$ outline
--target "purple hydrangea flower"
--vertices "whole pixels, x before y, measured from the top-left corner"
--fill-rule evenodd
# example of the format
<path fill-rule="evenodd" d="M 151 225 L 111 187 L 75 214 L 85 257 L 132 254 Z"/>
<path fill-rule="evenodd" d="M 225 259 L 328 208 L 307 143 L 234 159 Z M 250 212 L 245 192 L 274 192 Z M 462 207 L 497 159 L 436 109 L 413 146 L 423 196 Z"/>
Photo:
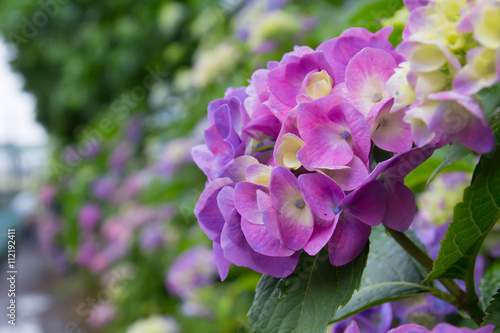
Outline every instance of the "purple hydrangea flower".
<path fill-rule="evenodd" d="M 86 239 L 80 246 L 78 250 L 76 260 L 79 266 L 88 267 L 94 257 L 98 252 L 99 251 L 97 242 L 93 239 Z"/>
<path fill-rule="evenodd" d="M 127 142 L 122 142 L 116 146 L 109 157 L 108 162 L 110 169 L 117 173 L 121 173 L 124 168 L 126 163 L 132 154 L 133 153 L 131 145 Z"/>
<path fill-rule="evenodd" d="M 346 329 L 355 322 L 359 332 L 382 333 L 386 333 L 391 327 L 393 317 L 392 312 L 392 307 L 390 303 L 385 303 L 381 305 L 374 307 L 334 324 L 334 327 L 332 333 L 341 333 L 350 332 Z M 351 328 L 352 333 L 353 328 Z"/>
<path fill-rule="evenodd" d="M 392 94 L 396 99 L 398 108 L 403 108 L 405 114 L 403 120 L 411 125 L 411 130 L 416 144 L 421 147 L 430 144 L 444 145 L 453 142 L 458 142 L 472 150 L 481 154 L 490 152 L 494 146 L 494 137 L 483 110 L 473 95 L 483 88 L 491 86 L 500 81 L 500 39 L 495 31 L 500 29 L 492 18 L 499 13 L 499 5 L 493 1 L 470 1 L 466 3 L 409 0 L 404 2 L 410 10 L 408 22 L 403 34 L 403 42 L 397 47 L 397 51 L 407 62 L 391 77 L 389 86 Z"/>
<path fill-rule="evenodd" d="M 295 269 L 301 249 L 314 256 L 327 244 L 332 265 L 342 265 L 351 261 L 363 250 L 373 226 L 381 223 L 400 232 L 409 228 L 415 214 L 415 196 L 404 184 L 404 177 L 433 153 L 434 146 L 411 149 L 413 141 L 409 126 L 403 120 L 405 110 L 393 107 L 395 102 L 386 85 L 401 60 L 387 40 L 392 28 L 385 28 L 374 34 L 360 28 L 346 30 L 338 37 L 324 43 L 315 50 L 307 47 L 297 47 L 278 62 L 269 62 L 267 68 L 254 71 L 249 87 L 227 92 L 225 98 L 211 103 L 208 111 L 209 129 L 205 131 L 205 145 L 195 147 L 192 152 L 195 161 L 208 177 L 208 182 L 195 207 L 195 214 L 201 227 L 212 241 L 217 266 L 222 280 L 227 276 L 230 264 L 246 267 L 279 278 L 287 276 Z M 380 148 L 398 154 L 371 170 L 368 163 L 372 160 L 372 141 Z"/>
<path fill-rule="evenodd" d="M 138 115 L 137 115 L 133 117 L 132 117 L 128 124 L 126 132 L 126 139 L 131 142 L 135 143 L 139 141 L 142 135 L 143 129 L 143 120 L 142 116 Z"/>
<path fill-rule="evenodd" d="M 116 315 L 116 309 L 110 302 L 104 301 L 100 301 L 102 302 L 95 303 L 91 310 L 90 315 L 87 321 L 92 328 L 97 329 L 105 327 L 109 324 L 115 319 Z"/>
<path fill-rule="evenodd" d="M 92 193 L 95 198 L 100 199 L 106 200 L 110 200 L 114 194 L 114 193 L 117 183 L 116 179 L 112 177 L 104 177 L 95 181 L 92 185 Z"/>
<path fill-rule="evenodd" d="M 139 242 L 141 249 L 147 251 L 154 250 L 164 245 L 165 239 L 165 231 L 161 224 L 154 224 L 145 227 L 142 231 Z"/>
<path fill-rule="evenodd" d="M 494 329 L 494 325 L 490 325 L 475 330 L 468 328 L 458 328 L 446 323 L 439 323 L 434 329 L 430 330 L 420 325 L 412 324 L 403 325 L 397 328 L 393 329 L 387 332 L 390 333 L 441 333 L 492 333 Z"/>
<path fill-rule="evenodd" d="M 197 289 L 208 286 L 212 284 L 217 273 L 213 253 L 210 249 L 202 246 L 198 246 L 190 249 L 181 254 L 172 264 L 169 269 L 166 278 L 166 287 L 170 293 L 179 297 L 186 299 L 190 298 L 194 294 Z"/>
<path fill-rule="evenodd" d="M 242 103 L 247 96 L 243 88 L 233 89 L 231 88 L 226 91 L 225 98 L 211 102 L 208 107 L 208 118 L 210 126 L 205 132 L 205 140 L 206 144 L 195 146 L 192 151 L 192 156 L 194 161 L 207 176 L 210 180 L 218 177 L 218 171 L 235 158 L 244 154 L 246 149 L 247 140 L 247 136 L 242 130 L 244 125 L 248 120 L 248 114 Z"/>
<path fill-rule="evenodd" d="M 92 231 L 97 225 L 100 219 L 101 215 L 101 210 L 97 204 L 86 204 L 80 209 L 79 216 L 79 224 L 81 228 L 85 231 Z"/>

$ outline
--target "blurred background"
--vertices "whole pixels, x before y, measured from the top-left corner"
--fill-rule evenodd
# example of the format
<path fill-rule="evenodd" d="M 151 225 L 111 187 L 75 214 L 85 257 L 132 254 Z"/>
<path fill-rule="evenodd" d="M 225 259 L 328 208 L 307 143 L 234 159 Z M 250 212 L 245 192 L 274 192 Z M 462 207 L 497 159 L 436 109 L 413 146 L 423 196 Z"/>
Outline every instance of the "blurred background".
<path fill-rule="evenodd" d="M 391 19 L 402 5 L 400 0 L 297 0 L 188 0 L 184 1 L 152 0 L 135 1 L 129 0 L 3 0 L 0 4 L 0 201 L 0 306 L 8 306 L 7 228 L 16 229 L 16 326 L 9 325 L 2 314 L 0 333 L 15 332 L 147 332 L 144 327 L 157 328 L 159 332 L 246 332 L 248 312 L 260 274 L 233 266 L 226 281 L 221 284 L 212 256 L 210 242 L 198 226 L 192 212 L 206 179 L 192 162 L 189 149 L 202 141 L 208 101 L 223 97 L 226 88 L 246 85 L 253 71 L 266 66 L 267 61 L 278 60 L 295 45 L 316 46 L 349 27 L 360 26 L 375 31 L 388 24 L 396 26 L 391 41 L 397 44 L 403 25 L 396 19 Z"/>

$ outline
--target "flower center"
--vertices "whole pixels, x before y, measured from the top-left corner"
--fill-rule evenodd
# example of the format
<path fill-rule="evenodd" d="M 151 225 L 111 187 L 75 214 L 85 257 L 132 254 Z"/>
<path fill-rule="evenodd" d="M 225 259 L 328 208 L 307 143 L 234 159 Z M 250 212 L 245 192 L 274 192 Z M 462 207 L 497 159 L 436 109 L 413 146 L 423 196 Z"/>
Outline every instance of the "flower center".
<path fill-rule="evenodd" d="M 382 95 L 379 93 L 375 93 L 373 96 L 373 102 L 376 102 L 374 103 L 381 101 L 382 99 Z"/>
<path fill-rule="evenodd" d="M 334 214 L 338 215 L 336 214 L 340 213 L 341 209 L 340 207 L 336 207 L 334 210 Z"/>
<path fill-rule="evenodd" d="M 298 208 L 303 208 L 305 205 L 305 203 L 303 199 L 297 199 L 295 202 L 295 206 Z"/>
<path fill-rule="evenodd" d="M 342 138 L 346 140 L 350 138 L 351 136 L 351 135 L 348 131 L 344 131 L 340 134 Z"/>
<path fill-rule="evenodd" d="M 325 70 L 320 71 L 322 72 L 317 72 L 312 74 L 307 78 L 307 82 L 304 91 L 307 95 L 313 99 L 316 99 L 330 94 L 332 90 L 333 85 L 333 81 L 332 79 Z"/>

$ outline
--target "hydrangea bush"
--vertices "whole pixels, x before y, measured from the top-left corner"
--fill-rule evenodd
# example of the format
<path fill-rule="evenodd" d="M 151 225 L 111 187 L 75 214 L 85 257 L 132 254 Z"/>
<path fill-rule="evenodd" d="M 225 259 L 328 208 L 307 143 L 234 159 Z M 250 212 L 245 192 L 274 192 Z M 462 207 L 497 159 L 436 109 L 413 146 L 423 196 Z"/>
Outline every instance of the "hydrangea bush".
<path fill-rule="evenodd" d="M 428 294 L 458 310 L 482 328 L 477 332 L 493 332 L 496 314 L 486 315 L 476 293 L 475 266 L 483 240 L 500 217 L 499 153 L 495 146 L 498 111 L 494 110 L 500 77 L 500 2 L 495 0 L 459 1 L 431 0 L 425 1 L 407 0 L 408 19 L 400 44 L 395 47 L 388 41 L 393 27 L 385 27 L 374 33 L 362 28 L 351 28 L 313 48 L 300 46 L 252 74 L 248 86 L 227 89 L 223 98 L 210 102 L 207 115 L 209 126 L 204 132 L 205 143 L 192 148 L 192 158 L 208 179 L 194 211 L 201 228 L 212 242 L 220 279 L 227 279 L 231 264 L 246 267 L 263 274 L 250 314 L 250 329 L 258 332 L 325 331 L 328 324 L 347 318 L 372 306 L 418 294 Z M 436 173 L 471 152 L 482 156 L 477 163 L 471 183 L 451 217 L 451 205 L 437 203 L 454 221 L 437 235 L 425 237 L 425 227 L 416 233 L 407 230 L 413 225 L 431 223 L 431 233 L 450 220 L 426 214 L 424 209 L 437 199 L 422 196 L 418 217 L 415 193 L 420 190 L 408 187 L 407 175 L 424 173 L 430 182 Z M 427 160 L 450 146 L 449 153 L 429 173 Z M 398 327 L 390 332 L 431 332 L 420 325 Z M 440 324 L 432 332 L 467 332 L 472 330 L 452 328 L 449 324 Z M 344 332 L 360 332 L 355 320 Z M 413 266 L 411 275 L 409 266 L 395 267 L 398 262 Z M 386 290 L 373 281 L 391 286 Z M 460 180 L 441 180 L 446 183 Z"/>

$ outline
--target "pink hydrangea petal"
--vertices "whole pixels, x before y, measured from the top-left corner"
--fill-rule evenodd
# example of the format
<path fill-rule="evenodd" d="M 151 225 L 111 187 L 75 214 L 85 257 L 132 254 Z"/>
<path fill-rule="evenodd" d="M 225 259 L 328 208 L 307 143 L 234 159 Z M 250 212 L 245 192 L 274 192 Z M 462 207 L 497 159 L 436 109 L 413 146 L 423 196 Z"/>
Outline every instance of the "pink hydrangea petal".
<path fill-rule="evenodd" d="M 229 178 L 221 178 L 210 182 L 200 196 L 195 206 L 194 213 L 202 230 L 204 231 L 211 240 L 218 240 L 224 224 L 224 219 L 217 205 L 217 197 L 222 188 L 233 183 Z"/>
<path fill-rule="evenodd" d="M 424 327 L 416 324 L 406 324 L 390 330 L 388 333 L 406 333 L 410 332 L 415 333 L 431 333 L 431 331 Z"/>
<path fill-rule="evenodd" d="M 360 333 L 360 330 L 355 320 L 353 320 L 346 328 L 343 333 Z"/>
<path fill-rule="evenodd" d="M 279 119 L 275 115 L 271 114 L 272 115 L 265 115 L 257 117 L 248 122 L 244 130 L 250 133 L 254 133 L 263 134 L 273 138 L 277 137 L 280 131 L 281 127 L 281 123 Z"/>
<path fill-rule="evenodd" d="M 216 127 L 217 126 L 213 125 L 204 131 L 204 136 L 206 144 L 210 151 L 215 154 L 227 154 L 232 155 L 232 147 L 229 142 L 225 141 L 217 131 Z"/>
<path fill-rule="evenodd" d="M 344 191 L 348 191 L 353 190 L 359 186 L 368 175 L 368 169 L 364 162 L 357 156 L 353 156 L 353 158 L 345 167 L 329 170 L 321 170 L 321 172 L 325 173 L 335 181 Z"/>
<path fill-rule="evenodd" d="M 291 203 L 287 210 L 282 213 L 280 224 L 282 232 L 282 237 L 284 245 L 288 248 L 297 251 L 303 248 L 308 242 L 314 230 L 314 217 L 311 212 L 309 207 L 303 207 L 300 213 L 292 211 L 293 207 L 293 203 Z"/>
<path fill-rule="evenodd" d="M 416 211 L 415 197 L 412 191 L 401 182 L 392 183 L 392 189 L 387 192 L 387 201 L 385 215 L 382 221 L 382 223 L 388 227 L 397 231 L 403 232 L 407 230 L 413 221 Z"/>
<path fill-rule="evenodd" d="M 344 31 L 338 38 L 334 38 L 325 42 L 318 46 L 317 50 L 324 53 L 335 73 L 335 82 L 338 83 L 344 82 L 345 74 L 345 69 L 350 59 L 357 53 L 366 47 L 370 47 L 384 50 L 388 52 L 393 50 L 391 43 L 386 39 L 390 31 L 392 31 L 392 27 L 387 27 L 377 34 L 374 34 L 363 28 L 351 28 Z"/>
<path fill-rule="evenodd" d="M 411 132 L 411 126 L 403 121 L 405 114 L 404 109 L 394 112 L 390 112 L 390 107 L 393 103 L 390 103 L 388 108 L 384 108 L 373 121 L 371 125 L 371 138 L 378 147 L 387 151 L 396 152 L 402 152 L 411 149 L 413 144 L 413 138 Z"/>
<path fill-rule="evenodd" d="M 241 218 L 235 210 L 228 221 L 226 221 L 221 237 L 221 246 L 223 250 L 224 257 L 232 263 L 238 266 L 247 267 L 257 272 L 270 275 L 277 278 L 282 278 L 288 276 L 294 271 L 299 259 L 299 252 L 294 253 L 291 257 L 272 257 L 263 255 L 256 252 L 250 247 L 241 229 Z"/>
<path fill-rule="evenodd" d="M 320 219 L 316 217 L 315 219 L 313 232 L 309 240 L 303 249 L 310 255 L 313 256 L 317 254 L 328 242 L 332 236 L 338 221 L 340 214 L 334 217 L 333 221 L 328 221 Z"/>
<path fill-rule="evenodd" d="M 371 146 L 370 132 L 364 117 L 361 113 L 350 104 L 345 102 L 338 104 L 339 108 L 343 109 L 347 123 L 350 129 L 352 136 L 352 148 L 355 155 L 359 157 L 363 161 L 367 162 Z"/>
<path fill-rule="evenodd" d="M 333 266 L 341 266 L 350 262 L 360 254 L 367 242 L 371 231 L 371 227 L 364 223 L 363 223 L 353 216 L 348 214 L 342 214 L 342 215 L 336 227 L 328 246 L 330 261 Z"/>
<path fill-rule="evenodd" d="M 329 221 L 332 221 L 338 213 L 335 212 L 336 208 L 345 196 L 343 191 L 334 180 L 324 174 L 316 173 L 312 173 L 310 174 L 304 174 L 299 177 L 298 181 L 306 203 L 316 215 L 322 219 Z"/>
<path fill-rule="evenodd" d="M 346 67 L 345 82 L 353 103 L 360 112 L 366 116 L 369 112 L 372 106 L 379 102 L 384 97 L 388 94 L 385 88 L 385 84 L 394 73 L 394 69 L 398 66 L 393 58 L 389 53 L 379 49 L 368 48 L 364 48 L 351 59 Z M 375 96 L 380 96 L 378 101 L 373 100 Z"/>
<path fill-rule="evenodd" d="M 309 162 L 308 164 L 316 168 L 323 168 L 327 169 L 341 165 L 345 165 L 351 161 L 354 155 L 353 151 L 349 144 L 341 135 L 342 134 L 329 126 L 318 126 L 309 133 L 306 142 L 306 155 Z"/>
<path fill-rule="evenodd" d="M 275 116 L 281 121 L 283 121 L 292 108 L 292 106 L 287 105 L 282 102 L 272 93 L 271 93 L 268 100 L 263 104 L 268 107 Z"/>
<path fill-rule="evenodd" d="M 296 107 L 297 115 L 297 126 L 300 136 L 303 140 L 307 140 L 310 131 L 320 125 L 328 124 L 331 120 L 328 117 L 329 112 L 333 106 L 343 101 L 342 97 L 338 96 L 329 95 L 310 102 L 300 104 Z"/>
<path fill-rule="evenodd" d="M 231 215 L 224 225 L 221 236 L 221 242 L 220 242 L 224 257 L 232 263 L 236 265 L 250 268 L 255 270 L 257 267 L 254 262 L 252 256 L 253 251 L 248 244 L 244 235 L 241 229 L 241 217 L 234 209 Z"/>
<path fill-rule="evenodd" d="M 270 91 L 269 86 L 267 82 L 267 76 L 269 72 L 269 70 L 265 69 L 258 69 L 253 73 L 251 78 L 251 82 L 254 87 L 260 102 L 265 102 L 269 97 Z"/>
<path fill-rule="evenodd" d="M 217 196 L 217 204 L 220 211 L 225 221 L 226 220 L 227 220 L 232 213 L 234 209 L 234 188 L 229 186 L 224 186 L 220 191 Z"/>
<path fill-rule="evenodd" d="M 215 258 L 215 263 L 216 263 L 221 281 L 225 280 L 228 274 L 230 266 L 231 263 L 224 257 L 222 248 L 219 242 L 214 241 L 213 244 L 213 250 Z"/>
<path fill-rule="evenodd" d="M 227 177 L 231 179 L 235 182 L 245 181 L 246 177 L 245 176 L 245 168 L 248 166 L 259 163 L 255 157 L 251 156 L 243 155 L 245 156 L 240 156 L 236 158 L 227 164 L 217 175 L 218 178 Z"/>
<path fill-rule="evenodd" d="M 363 185 L 352 192 L 339 203 L 340 207 L 347 213 L 354 216 L 362 222 L 368 225 L 373 226 L 380 224 L 385 214 L 386 208 L 386 192 L 382 183 L 378 181 L 374 181 Z"/>
<path fill-rule="evenodd" d="M 464 96 L 451 91 L 439 93 L 429 95 L 428 99 L 444 101 L 439 104 L 433 117 L 429 125 L 430 129 L 440 134 L 446 135 L 450 138 L 479 153 L 487 153 L 493 150 L 495 143 L 494 136 L 480 105 L 471 96 Z"/>
<path fill-rule="evenodd" d="M 275 238 L 281 240 L 282 236 L 281 230 L 279 222 L 279 215 L 272 203 L 270 196 L 266 193 L 257 189 L 257 203 L 258 207 L 263 214 L 262 218 L 264 225 L 271 235 Z"/>
<path fill-rule="evenodd" d="M 203 144 L 196 146 L 192 148 L 191 153 L 193 160 L 198 167 L 202 170 L 209 179 L 215 178 L 212 171 L 212 166 L 214 158 L 214 154 L 208 149 L 207 145 Z"/>
<path fill-rule="evenodd" d="M 269 256 L 278 257 L 287 257 L 292 255 L 295 251 L 285 248 L 280 240 L 272 236 L 270 232 L 267 229 L 265 225 L 260 225 L 254 224 L 242 219 L 241 222 L 241 227 L 246 239 L 253 250 L 261 254 Z"/>
<path fill-rule="evenodd" d="M 269 185 L 271 199 L 274 207 L 278 210 L 279 213 L 283 213 L 286 208 L 287 208 L 288 202 L 297 196 L 301 196 L 301 194 L 298 181 L 290 170 L 282 166 L 277 166 L 272 169 L 271 175 L 270 186 Z"/>
<path fill-rule="evenodd" d="M 257 203 L 257 192 L 258 190 L 266 192 L 268 191 L 267 187 L 258 184 L 247 182 L 240 182 L 235 186 L 234 195 L 234 204 L 236 209 L 241 216 L 246 220 L 252 223 L 257 224 L 263 224 L 262 213 L 259 209 Z"/>
<path fill-rule="evenodd" d="M 303 200 L 298 181 L 289 169 L 281 166 L 276 166 L 271 173 L 270 190 L 270 194 L 273 205 L 281 214 L 280 223 L 283 241 L 285 246 L 290 249 L 299 250 L 307 243 L 313 231 L 314 223 L 313 216 L 310 208 L 303 203 L 302 207 L 296 207 L 297 200 Z"/>

